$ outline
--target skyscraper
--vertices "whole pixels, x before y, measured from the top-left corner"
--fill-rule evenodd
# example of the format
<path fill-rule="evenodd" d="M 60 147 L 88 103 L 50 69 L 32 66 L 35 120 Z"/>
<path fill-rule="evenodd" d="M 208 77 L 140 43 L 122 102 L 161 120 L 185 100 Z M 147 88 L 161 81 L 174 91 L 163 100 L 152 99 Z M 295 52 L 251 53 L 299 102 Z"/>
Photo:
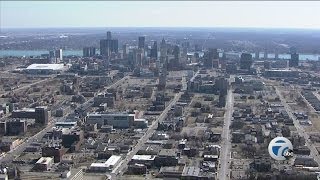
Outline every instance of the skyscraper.
<path fill-rule="evenodd" d="M 217 62 L 219 57 L 219 55 L 217 49 L 210 48 L 208 52 L 205 53 L 204 60 L 204 66 L 207 68 L 213 68 L 214 63 L 212 62 L 215 61 Z"/>
<path fill-rule="evenodd" d="M 83 50 L 83 57 L 93 57 L 96 53 L 96 48 L 94 47 L 84 47 Z"/>
<path fill-rule="evenodd" d="M 107 39 L 110 40 L 112 39 L 111 32 L 109 31 L 107 31 Z"/>
<path fill-rule="evenodd" d="M 110 55 L 110 52 L 111 40 L 106 39 L 102 39 L 101 41 L 100 39 L 100 55 L 105 56 L 105 57 Z"/>
<path fill-rule="evenodd" d="M 84 47 L 83 50 L 83 57 L 89 57 L 90 50 L 89 47 Z"/>
<path fill-rule="evenodd" d="M 164 38 L 163 38 L 160 45 L 160 56 L 163 57 L 167 56 L 167 46 L 165 41 Z"/>
<path fill-rule="evenodd" d="M 178 62 L 180 61 L 180 49 L 178 45 L 175 45 L 174 48 L 173 53 L 175 61 Z"/>
<path fill-rule="evenodd" d="M 118 39 L 112 39 L 111 42 L 111 52 L 118 53 Z"/>
<path fill-rule="evenodd" d="M 295 53 L 293 53 L 292 52 L 291 57 L 289 61 L 289 67 L 295 67 L 299 66 L 299 54 Z"/>
<path fill-rule="evenodd" d="M 255 59 L 258 60 L 260 59 L 260 55 L 259 57 L 260 53 L 261 52 L 257 51 L 255 53 Z"/>
<path fill-rule="evenodd" d="M 127 44 L 123 44 L 122 48 L 123 52 L 123 58 L 124 58 L 128 57 L 129 49 L 128 50 L 128 45 Z"/>
<path fill-rule="evenodd" d="M 61 63 L 59 62 L 63 60 L 63 58 L 62 49 L 57 49 L 55 52 L 56 63 Z"/>
<path fill-rule="evenodd" d="M 138 39 L 138 48 L 140 49 L 144 49 L 145 47 L 145 37 L 144 36 L 140 36 Z"/>
<path fill-rule="evenodd" d="M 243 53 L 241 54 L 240 63 L 240 69 L 248 69 L 248 70 L 250 69 L 253 62 L 252 57 L 253 56 L 249 53 Z"/>
<path fill-rule="evenodd" d="M 118 53 L 118 40 L 116 39 L 112 39 L 111 33 L 109 30 L 107 33 L 107 39 L 104 39 L 100 40 L 100 55 L 105 56 L 103 57 L 108 57 L 110 56 L 112 52 L 117 53 Z"/>
<path fill-rule="evenodd" d="M 158 58 L 158 54 L 157 41 L 154 41 L 154 43 L 151 49 L 150 57 L 156 59 Z"/>
<path fill-rule="evenodd" d="M 268 59 L 268 55 L 267 50 L 265 50 L 264 55 L 264 59 L 267 60 Z"/>

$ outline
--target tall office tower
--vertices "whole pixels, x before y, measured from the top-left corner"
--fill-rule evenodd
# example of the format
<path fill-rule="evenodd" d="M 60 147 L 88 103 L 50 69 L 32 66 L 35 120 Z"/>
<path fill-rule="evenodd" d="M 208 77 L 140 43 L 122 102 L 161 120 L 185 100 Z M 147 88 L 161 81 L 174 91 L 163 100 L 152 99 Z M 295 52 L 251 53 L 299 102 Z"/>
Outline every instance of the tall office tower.
<path fill-rule="evenodd" d="M 158 54 L 157 41 L 154 41 L 154 43 L 151 49 L 150 56 L 152 58 L 157 59 L 158 58 Z"/>
<path fill-rule="evenodd" d="M 57 49 L 55 52 L 55 54 L 56 62 L 54 63 L 58 63 L 56 64 L 61 63 L 59 62 L 63 60 L 63 58 L 62 49 Z"/>
<path fill-rule="evenodd" d="M 241 54 L 240 63 L 240 69 L 248 69 L 248 70 L 250 69 L 253 62 L 252 57 L 253 56 L 249 53 L 243 53 Z"/>
<path fill-rule="evenodd" d="M 84 47 L 83 50 L 83 57 L 90 57 L 90 56 L 89 53 L 90 55 L 90 51 L 89 47 Z"/>
<path fill-rule="evenodd" d="M 289 67 L 298 67 L 299 65 L 299 54 L 295 53 L 293 53 L 292 52 L 291 57 L 289 61 Z"/>
<path fill-rule="evenodd" d="M 134 49 L 134 64 L 136 68 L 138 68 L 142 67 L 143 53 L 142 55 L 143 51 L 142 49 Z"/>
<path fill-rule="evenodd" d="M 255 54 L 255 59 L 258 60 L 260 59 L 259 55 L 260 55 L 259 51 L 256 51 Z"/>
<path fill-rule="evenodd" d="M 48 56 L 49 60 L 49 64 L 50 62 L 51 64 L 56 62 L 55 55 L 55 51 L 54 50 L 50 50 L 49 53 L 49 58 Z"/>
<path fill-rule="evenodd" d="M 160 76 L 159 77 L 158 90 L 164 90 L 166 86 L 167 71 L 168 65 L 168 60 L 166 57 L 165 63 L 164 61 Z"/>
<path fill-rule="evenodd" d="M 185 41 L 183 42 L 182 43 L 182 55 L 185 56 L 186 56 L 188 51 L 190 47 L 190 42 L 189 41 Z"/>
<path fill-rule="evenodd" d="M 88 48 L 90 49 L 89 55 L 91 56 L 89 57 L 92 57 L 96 55 L 96 49 L 97 48 L 93 47 Z"/>
<path fill-rule="evenodd" d="M 268 54 L 266 48 L 264 54 L 264 59 L 267 60 L 268 58 Z"/>
<path fill-rule="evenodd" d="M 216 67 L 213 62 L 218 60 L 219 56 L 217 49 L 210 48 L 208 52 L 205 53 L 204 58 L 204 66 L 207 68 L 211 68 Z"/>
<path fill-rule="evenodd" d="M 123 58 L 127 58 L 127 56 L 128 58 L 129 48 L 127 44 L 123 44 L 122 48 L 123 52 Z"/>
<path fill-rule="evenodd" d="M 118 53 L 118 39 L 112 39 L 111 42 L 111 49 L 110 47 L 111 51 L 111 52 Z"/>
<path fill-rule="evenodd" d="M 175 45 L 173 50 L 173 54 L 174 56 L 175 62 L 179 63 L 180 61 L 180 49 L 178 45 Z"/>
<path fill-rule="evenodd" d="M 134 50 L 129 52 L 128 53 L 127 57 L 128 55 L 128 62 L 131 68 L 133 69 L 135 66 L 135 54 Z"/>
<path fill-rule="evenodd" d="M 96 53 L 96 48 L 94 47 L 84 47 L 83 50 L 83 57 L 93 57 Z"/>
<path fill-rule="evenodd" d="M 140 49 L 144 49 L 145 47 L 145 36 L 140 36 L 138 39 L 138 48 Z"/>
<path fill-rule="evenodd" d="M 163 38 L 160 45 L 160 56 L 162 57 L 166 57 L 167 55 L 167 46 L 165 41 L 164 38 Z"/>
<path fill-rule="evenodd" d="M 35 123 L 38 123 L 43 125 L 47 125 L 48 123 L 48 110 L 46 106 L 42 106 L 44 107 L 36 107 L 35 110 Z"/>
<path fill-rule="evenodd" d="M 111 40 L 107 39 L 104 39 L 100 40 L 100 55 L 105 56 L 103 57 L 107 57 L 111 55 L 111 50 L 112 40 L 110 39 Z"/>
<path fill-rule="evenodd" d="M 110 40 L 112 39 L 111 32 L 109 31 L 107 31 L 107 39 Z"/>

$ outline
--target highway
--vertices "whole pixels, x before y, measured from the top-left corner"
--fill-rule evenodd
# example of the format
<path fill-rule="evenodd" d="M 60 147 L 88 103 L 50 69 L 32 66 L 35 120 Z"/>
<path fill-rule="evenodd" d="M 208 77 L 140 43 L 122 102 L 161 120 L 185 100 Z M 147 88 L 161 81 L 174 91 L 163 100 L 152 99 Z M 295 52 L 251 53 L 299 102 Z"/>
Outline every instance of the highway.
<path fill-rule="evenodd" d="M 50 131 L 55 124 L 55 122 L 60 122 L 65 120 L 65 117 L 60 117 L 62 118 L 55 119 L 49 123 L 46 127 L 36 134 L 34 136 L 30 137 L 26 140 L 26 139 L 18 146 L 14 149 L 6 153 L 4 156 L 0 157 L 0 164 L 2 164 L 6 162 L 11 162 L 15 157 L 16 156 L 20 155 L 25 149 L 26 147 L 31 145 L 31 143 L 41 139 L 46 133 Z M 118 85 L 128 78 L 128 76 L 125 76 L 125 77 L 119 80 L 113 84 L 105 88 L 101 91 L 99 92 L 104 92 L 108 89 Z M 92 97 L 83 104 L 81 105 L 85 107 L 88 106 L 89 106 L 93 103 L 90 103 L 93 101 L 94 97 Z"/>
<path fill-rule="evenodd" d="M 218 171 L 218 179 L 221 180 L 230 179 L 230 164 L 231 156 L 230 158 L 231 148 L 230 130 L 229 126 L 230 127 L 232 116 L 234 104 L 234 99 L 232 89 L 231 87 L 228 91 L 226 99 L 226 105 L 225 107 L 226 111 L 224 117 L 224 124 L 221 138 L 222 138 L 221 148 L 220 152 L 219 163 L 220 165 Z"/>
<path fill-rule="evenodd" d="M 127 155 L 126 158 L 121 161 L 114 169 L 111 174 L 112 179 L 116 179 L 116 176 L 121 176 L 124 172 L 124 171 L 127 167 L 128 163 L 130 162 L 132 158 L 140 149 L 147 141 L 152 135 L 156 130 L 158 123 L 159 122 L 163 121 L 166 117 L 171 108 L 180 98 L 183 93 L 184 92 L 179 92 L 179 93 L 175 95 L 163 112 L 161 114 L 152 124 L 148 129 L 146 133 L 139 139 L 137 143 Z"/>
<path fill-rule="evenodd" d="M 293 113 L 294 113 L 289 106 L 284 98 L 281 94 L 280 89 L 279 91 L 278 87 L 274 86 L 276 90 L 276 92 L 281 101 L 281 102 L 284 107 L 290 118 L 292 118 L 294 125 L 297 130 L 300 136 L 305 138 L 306 143 L 305 143 L 308 148 L 309 148 L 311 152 L 310 151 L 310 155 L 320 166 L 320 159 L 318 155 L 319 154 L 316 149 L 314 145 L 312 143 L 309 138 L 309 136 L 307 132 L 306 133 L 304 129 L 302 126 L 296 118 Z M 293 148 L 295 148 L 294 146 Z"/>

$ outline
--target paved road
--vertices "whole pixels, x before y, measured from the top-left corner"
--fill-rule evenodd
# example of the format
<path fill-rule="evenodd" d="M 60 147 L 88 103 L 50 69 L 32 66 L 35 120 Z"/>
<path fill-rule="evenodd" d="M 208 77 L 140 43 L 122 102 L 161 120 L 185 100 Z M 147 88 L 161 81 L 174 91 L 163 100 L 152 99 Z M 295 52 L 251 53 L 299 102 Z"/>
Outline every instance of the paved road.
<path fill-rule="evenodd" d="M 11 162 L 15 157 L 16 156 L 20 155 L 25 149 L 26 147 L 31 145 L 31 143 L 36 141 L 40 139 L 55 126 L 55 122 L 60 122 L 65 120 L 65 117 L 60 117 L 62 118 L 55 119 L 48 124 L 45 128 L 36 134 L 34 136 L 30 137 L 22 143 L 19 146 L 5 154 L 4 156 L 0 157 L 0 164 L 4 163 L 5 162 Z M 125 77 L 119 80 L 113 84 L 105 88 L 101 91 L 99 92 L 105 92 L 107 89 L 112 88 L 118 85 L 128 78 L 128 76 L 125 76 Z M 87 107 L 91 105 L 92 104 L 91 101 L 93 101 L 94 97 L 88 100 L 83 104 L 82 105 L 83 107 Z"/>
<path fill-rule="evenodd" d="M 282 96 L 280 91 L 278 87 L 275 86 L 276 92 L 280 99 L 285 109 L 289 116 L 289 117 L 293 119 L 294 126 L 296 127 L 297 131 L 301 137 L 304 137 L 306 141 L 306 146 L 311 150 L 310 155 L 320 166 L 320 159 L 319 154 L 316 149 L 315 147 L 309 139 L 309 136 L 307 132 L 306 133 L 304 129 L 302 126 L 296 118 L 293 113 L 294 113 L 290 107 L 286 102 L 286 101 L 283 96 Z"/>
<path fill-rule="evenodd" d="M 218 171 L 218 179 L 221 180 L 230 179 L 229 174 L 230 176 L 230 164 L 229 162 L 231 161 L 230 152 L 231 148 L 230 131 L 229 127 L 230 127 L 232 116 L 234 104 L 234 99 L 232 90 L 231 87 L 228 91 L 226 102 L 226 106 L 225 108 L 226 110 L 224 119 L 224 124 L 221 138 L 222 138 L 221 148 L 219 161 L 220 163 L 220 168 Z"/>
<path fill-rule="evenodd" d="M 128 163 L 130 162 L 132 158 L 141 148 L 147 141 L 152 135 L 156 130 L 158 123 L 159 122 L 163 121 L 166 118 L 167 114 L 171 108 L 180 98 L 183 93 L 184 92 L 179 92 L 181 93 L 176 94 L 165 109 L 161 114 L 152 124 L 148 129 L 146 133 L 138 140 L 138 142 L 134 148 L 127 154 L 126 158 L 121 161 L 114 169 L 111 174 L 112 178 L 110 179 L 116 179 L 117 176 L 119 176 L 123 175 L 124 172 L 127 167 Z"/>

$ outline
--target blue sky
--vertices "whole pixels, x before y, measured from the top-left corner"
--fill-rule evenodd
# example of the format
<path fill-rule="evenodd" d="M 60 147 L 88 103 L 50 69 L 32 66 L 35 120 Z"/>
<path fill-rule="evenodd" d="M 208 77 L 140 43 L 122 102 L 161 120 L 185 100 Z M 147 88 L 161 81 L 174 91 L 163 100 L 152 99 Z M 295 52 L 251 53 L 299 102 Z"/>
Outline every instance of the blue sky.
<path fill-rule="evenodd" d="M 2 28 L 59 27 L 161 27 L 256 27 L 279 28 L 305 28 L 320 29 L 320 2 L 314 1 L 259 1 L 174 1 L 122 1 L 118 2 L 114 1 L 57 1 L 0 1 L 0 24 Z"/>

